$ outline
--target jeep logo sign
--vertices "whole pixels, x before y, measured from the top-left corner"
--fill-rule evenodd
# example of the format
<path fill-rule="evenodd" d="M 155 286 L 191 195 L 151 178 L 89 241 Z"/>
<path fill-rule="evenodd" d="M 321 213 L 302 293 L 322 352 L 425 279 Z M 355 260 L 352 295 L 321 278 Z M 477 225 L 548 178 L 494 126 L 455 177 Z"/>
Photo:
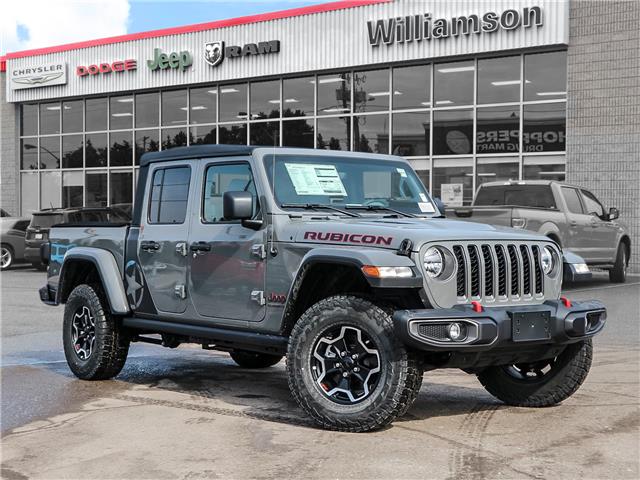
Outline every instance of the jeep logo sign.
<path fill-rule="evenodd" d="M 264 55 L 280 52 L 280 40 L 265 41 L 267 42 L 248 43 L 243 46 L 233 45 L 225 47 L 223 41 L 219 41 L 209 42 L 205 44 L 204 58 L 209 65 L 214 66 L 218 65 L 226 58 L 234 58 L 258 55 Z"/>
<path fill-rule="evenodd" d="M 162 52 L 160 48 L 154 48 L 153 59 L 147 61 L 147 65 L 151 71 L 168 69 L 166 68 L 177 69 L 183 71 L 192 65 L 193 61 L 191 54 L 187 51 L 182 51 L 178 53 L 173 52 L 168 55 Z"/>

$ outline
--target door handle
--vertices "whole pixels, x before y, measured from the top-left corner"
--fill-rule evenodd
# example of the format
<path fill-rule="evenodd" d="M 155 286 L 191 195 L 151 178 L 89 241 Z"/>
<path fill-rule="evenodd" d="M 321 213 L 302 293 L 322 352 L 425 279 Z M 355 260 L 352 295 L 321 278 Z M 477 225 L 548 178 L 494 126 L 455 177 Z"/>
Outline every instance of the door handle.
<path fill-rule="evenodd" d="M 190 245 L 190 251 L 195 252 L 206 252 L 211 251 L 211 246 L 210 244 L 206 242 L 201 241 L 199 242 L 195 242 Z"/>
<path fill-rule="evenodd" d="M 151 252 L 158 251 L 160 248 L 160 244 L 154 241 L 142 241 L 140 244 L 140 248 L 145 251 Z"/>
<path fill-rule="evenodd" d="M 577 222 L 575 221 L 570 221 L 569 225 L 571 226 L 575 226 L 573 227 L 577 226 Z"/>

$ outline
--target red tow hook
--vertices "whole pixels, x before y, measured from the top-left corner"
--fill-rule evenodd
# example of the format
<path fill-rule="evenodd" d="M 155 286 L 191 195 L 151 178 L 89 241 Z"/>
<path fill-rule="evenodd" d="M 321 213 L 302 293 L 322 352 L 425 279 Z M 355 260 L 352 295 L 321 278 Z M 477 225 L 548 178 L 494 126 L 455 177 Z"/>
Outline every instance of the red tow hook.
<path fill-rule="evenodd" d="M 560 299 L 563 304 L 566 308 L 571 308 L 572 304 L 570 300 L 566 297 L 562 296 L 564 297 L 560 297 Z"/>
<path fill-rule="evenodd" d="M 477 313 L 479 313 L 483 312 L 483 308 L 479 301 L 472 301 L 471 303 L 473 311 Z"/>

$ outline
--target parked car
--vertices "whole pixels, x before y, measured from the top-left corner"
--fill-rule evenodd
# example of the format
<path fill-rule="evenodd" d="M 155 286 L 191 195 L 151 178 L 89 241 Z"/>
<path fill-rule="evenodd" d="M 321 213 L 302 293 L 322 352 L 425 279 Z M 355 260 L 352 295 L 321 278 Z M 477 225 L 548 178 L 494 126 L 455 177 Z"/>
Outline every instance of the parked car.
<path fill-rule="evenodd" d="M 67 223 L 75 224 L 82 223 L 125 222 L 130 220 L 130 214 L 120 208 L 102 207 L 85 207 L 81 208 L 61 208 L 45 209 L 33 214 L 29 225 L 26 232 L 26 239 L 25 258 L 29 262 L 36 268 L 40 270 L 46 269 L 46 265 L 42 263 L 40 255 L 40 248 L 43 243 L 48 241 L 50 227 L 56 224 Z"/>
<path fill-rule="evenodd" d="M 5 270 L 10 269 L 16 262 L 24 261 L 25 243 L 25 232 L 30 221 L 28 218 L 24 218 L 5 216 L 0 217 L 0 269 Z"/>
<path fill-rule="evenodd" d="M 511 181 L 485 183 L 478 188 L 472 206 L 448 209 L 447 212 L 467 221 L 497 225 L 501 225 L 538 232 L 552 239 L 563 249 L 581 256 L 589 266 L 608 270 L 611 282 L 621 283 L 626 281 L 626 272 L 631 253 L 631 244 L 629 234 L 625 225 L 618 221 L 619 213 L 616 208 L 606 209 L 593 193 L 581 187 L 555 181 Z"/>
<path fill-rule="evenodd" d="M 233 360 L 243 368 L 267 368 L 287 356 L 286 373 L 293 398 L 323 428 L 357 432 L 380 428 L 407 412 L 419 392 L 424 369 L 457 368 L 475 375 L 490 394 L 510 405 L 540 407 L 555 405 L 572 395 L 584 381 L 591 365 L 593 337 L 605 327 L 606 309 L 602 302 L 561 299 L 562 267 L 560 250 L 551 239 L 533 232 L 450 220 L 443 217 L 407 160 L 387 155 L 284 148 L 211 145 L 170 149 L 141 157 L 134 217 L 130 225 L 106 224 L 89 229 L 68 224 L 51 229 L 51 253 L 42 255 L 50 262 L 47 284 L 38 291 L 44 304 L 64 304 L 63 344 L 70 371 L 83 380 L 102 380 L 116 376 L 125 364 L 131 340 L 174 348 L 183 343 L 200 343 L 204 348 L 229 351 Z"/>

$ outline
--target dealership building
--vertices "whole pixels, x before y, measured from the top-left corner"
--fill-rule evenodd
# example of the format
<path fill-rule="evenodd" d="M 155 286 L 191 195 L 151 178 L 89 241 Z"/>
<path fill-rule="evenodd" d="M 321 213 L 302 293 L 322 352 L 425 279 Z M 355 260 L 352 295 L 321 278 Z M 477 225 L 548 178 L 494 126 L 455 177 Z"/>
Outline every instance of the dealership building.
<path fill-rule="evenodd" d="M 146 152 L 184 145 L 213 143 L 275 145 L 399 154 L 409 160 L 432 193 L 451 205 L 469 204 L 477 187 L 485 181 L 528 179 L 565 180 L 591 189 L 605 205 L 619 207 L 637 253 L 640 224 L 640 1 L 509 0 L 433 1 L 347 1 L 6 54 L 1 60 L 0 104 L 1 207 L 13 215 L 26 215 L 41 208 L 131 204 L 139 159 Z M 632 270 L 640 270 L 639 256 L 632 254 Z"/>

